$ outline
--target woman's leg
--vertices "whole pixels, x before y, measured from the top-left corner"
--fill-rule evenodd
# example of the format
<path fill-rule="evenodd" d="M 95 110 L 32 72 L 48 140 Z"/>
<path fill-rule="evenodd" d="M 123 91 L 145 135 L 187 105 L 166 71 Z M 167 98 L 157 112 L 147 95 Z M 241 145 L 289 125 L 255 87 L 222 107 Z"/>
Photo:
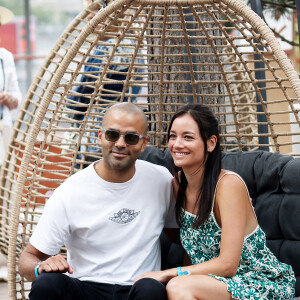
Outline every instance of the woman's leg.
<path fill-rule="evenodd" d="M 207 275 L 188 275 L 184 276 L 180 276 L 176 277 L 169 281 L 167 285 L 167 290 L 168 300 L 212 300 L 210 299 L 219 300 L 230 300 L 232 299 L 231 295 L 228 291 L 225 283 Z"/>

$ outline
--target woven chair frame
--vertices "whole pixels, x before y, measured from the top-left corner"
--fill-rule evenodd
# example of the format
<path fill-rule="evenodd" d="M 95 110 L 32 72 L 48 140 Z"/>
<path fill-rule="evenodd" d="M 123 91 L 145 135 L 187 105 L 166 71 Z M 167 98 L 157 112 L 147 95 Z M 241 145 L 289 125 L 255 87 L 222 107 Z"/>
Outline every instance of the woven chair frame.
<path fill-rule="evenodd" d="M 96 1 L 79 14 L 61 36 L 33 81 L 14 127 L 14 131 L 1 172 L 0 197 L 0 251 L 8 256 L 9 299 L 27 299 L 30 286 L 19 274 L 17 266 L 19 255 L 26 245 L 42 212 L 44 204 L 55 188 L 76 171 L 82 169 L 91 161 L 101 158 L 101 149 L 95 136 L 101 125 L 101 118 L 108 107 L 117 101 L 133 101 L 145 109 L 149 122 L 150 145 L 162 148 L 166 147 L 166 129 L 173 112 L 186 103 L 205 103 L 213 109 L 220 121 L 221 141 L 224 151 L 251 151 L 259 149 L 296 156 L 300 156 L 299 112 L 300 84 L 299 77 L 285 53 L 269 28 L 242 0 L 187 0 L 183 1 L 149 0 L 130 1 L 116 0 L 103 9 L 100 1 Z M 73 96 L 82 96 L 89 100 L 84 103 L 78 103 Z M 89 94 L 80 94 L 79 87 L 90 87 Z M 120 82 L 113 78 L 117 75 L 123 76 L 120 89 L 114 89 Z M 257 70 L 265 72 L 265 77 L 257 78 Z M 142 94 L 136 94 L 134 90 L 141 90 Z M 87 80 L 82 81 L 82 74 Z M 74 112 L 75 107 L 81 110 Z M 74 119 L 75 114 L 80 120 Z"/>

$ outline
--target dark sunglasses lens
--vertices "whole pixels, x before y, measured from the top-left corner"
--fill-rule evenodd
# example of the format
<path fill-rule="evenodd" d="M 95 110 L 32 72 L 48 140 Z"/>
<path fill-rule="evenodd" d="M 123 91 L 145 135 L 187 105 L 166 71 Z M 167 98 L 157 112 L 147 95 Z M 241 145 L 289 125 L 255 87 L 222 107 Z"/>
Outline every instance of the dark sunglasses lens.
<path fill-rule="evenodd" d="M 127 133 L 126 135 L 125 133 L 125 142 L 129 145 L 136 145 L 139 141 L 139 135 L 131 133 Z"/>
<path fill-rule="evenodd" d="M 119 139 L 120 135 L 121 134 L 117 131 L 113 130 L 109 130 L 105 131 L 105 136 L 106 140 L 107 140 L 111 142 L 115 142 Z"/>

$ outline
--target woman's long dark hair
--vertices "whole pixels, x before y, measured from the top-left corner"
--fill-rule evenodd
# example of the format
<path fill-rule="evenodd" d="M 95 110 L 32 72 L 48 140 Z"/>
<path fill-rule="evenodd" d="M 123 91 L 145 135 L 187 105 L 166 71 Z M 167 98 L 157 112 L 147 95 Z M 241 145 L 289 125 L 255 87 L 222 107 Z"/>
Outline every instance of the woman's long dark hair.
<path fill-rule="evenodd" d="M 186 114 L 190 115 L 198 125 L 199 131 L 204 143 L 204 177 L 202 187 L 199 187 L 198 194 L 195 205 L 198 206 L 197 216 L 193 224 L 193 228 L 198 227 L 207 220 L 212 209 L 215 190 L 218 179 L 221 169 L 221 164 L 222 154 L 219 139 L 219 126 L 218 121 L 215 115 L 207 106 L 200 104 L 188 104 L 177 111 L 172 118 L 168 130 L 168 141 L 170 136 L 170 130 L 175 119 Z M 179 187 L 176 202 L 176 220 L 180 227 L 182 224 L 182 208 L 185 208 L 186 200 L 185 192 L 187 187 L 187 179 L 181 167 L 176 167 L 173 162 L 175 177 Z M 215 148 L 212 152 L 207 152 L 207 142 L 212 135 L 217 136 L 217 140 Z"/>

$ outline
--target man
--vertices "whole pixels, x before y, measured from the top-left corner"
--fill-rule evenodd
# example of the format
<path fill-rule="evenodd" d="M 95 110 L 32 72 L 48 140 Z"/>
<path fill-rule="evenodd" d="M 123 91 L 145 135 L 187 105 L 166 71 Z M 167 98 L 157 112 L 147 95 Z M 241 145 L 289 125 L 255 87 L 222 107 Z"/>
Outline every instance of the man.
<path fill-rule="evenodd" d="M 3 159 L 4 154 L 7 149 L 8 144 L 12 131 L 13 120 L 16 113 L 17 109 L 21 102 L 21 93 L 19 88 L 15 65 L 13 55 L 9 51 L 4 48 L 0 48 L 0 167 L 1 167 Z M 0 26 L 10 22 L 13 19 L 14 15 L 9 9 L 0 6 Z"/>
<path fill-rule="evenodd" d="M 103 160 L 96 162 L 73 175 L 58 188 L 47 202 L 42 216 L 27 246 L 20 257 L 19 266 L 20 274 L 33 282 L 29 299 L 86 299 L 114 299 L 118 300 L 133 299 L 166 299 L 165 287 L 157 281 L 148 278 L 140 280 L 132 286 L 134 279 L 145 272 L 160 269 L 160 253 L 159 236 L 164 226 L 174 227 L 175 223 L 173 219 L 174 212 L 171 208 L 172 189 L 171 187 L 172 175 L 163 167 L 137 160 L 139 154 L 144 151 L 148 141 L 146 116 L 138 107 L 131 103 L 119 103 L 112 106 L 105 114 L 99 134 L 99 143 L 102 147 Z M 68 261 L 62 255 L 56 255 L 63 244 L 68 248 Z"/>

